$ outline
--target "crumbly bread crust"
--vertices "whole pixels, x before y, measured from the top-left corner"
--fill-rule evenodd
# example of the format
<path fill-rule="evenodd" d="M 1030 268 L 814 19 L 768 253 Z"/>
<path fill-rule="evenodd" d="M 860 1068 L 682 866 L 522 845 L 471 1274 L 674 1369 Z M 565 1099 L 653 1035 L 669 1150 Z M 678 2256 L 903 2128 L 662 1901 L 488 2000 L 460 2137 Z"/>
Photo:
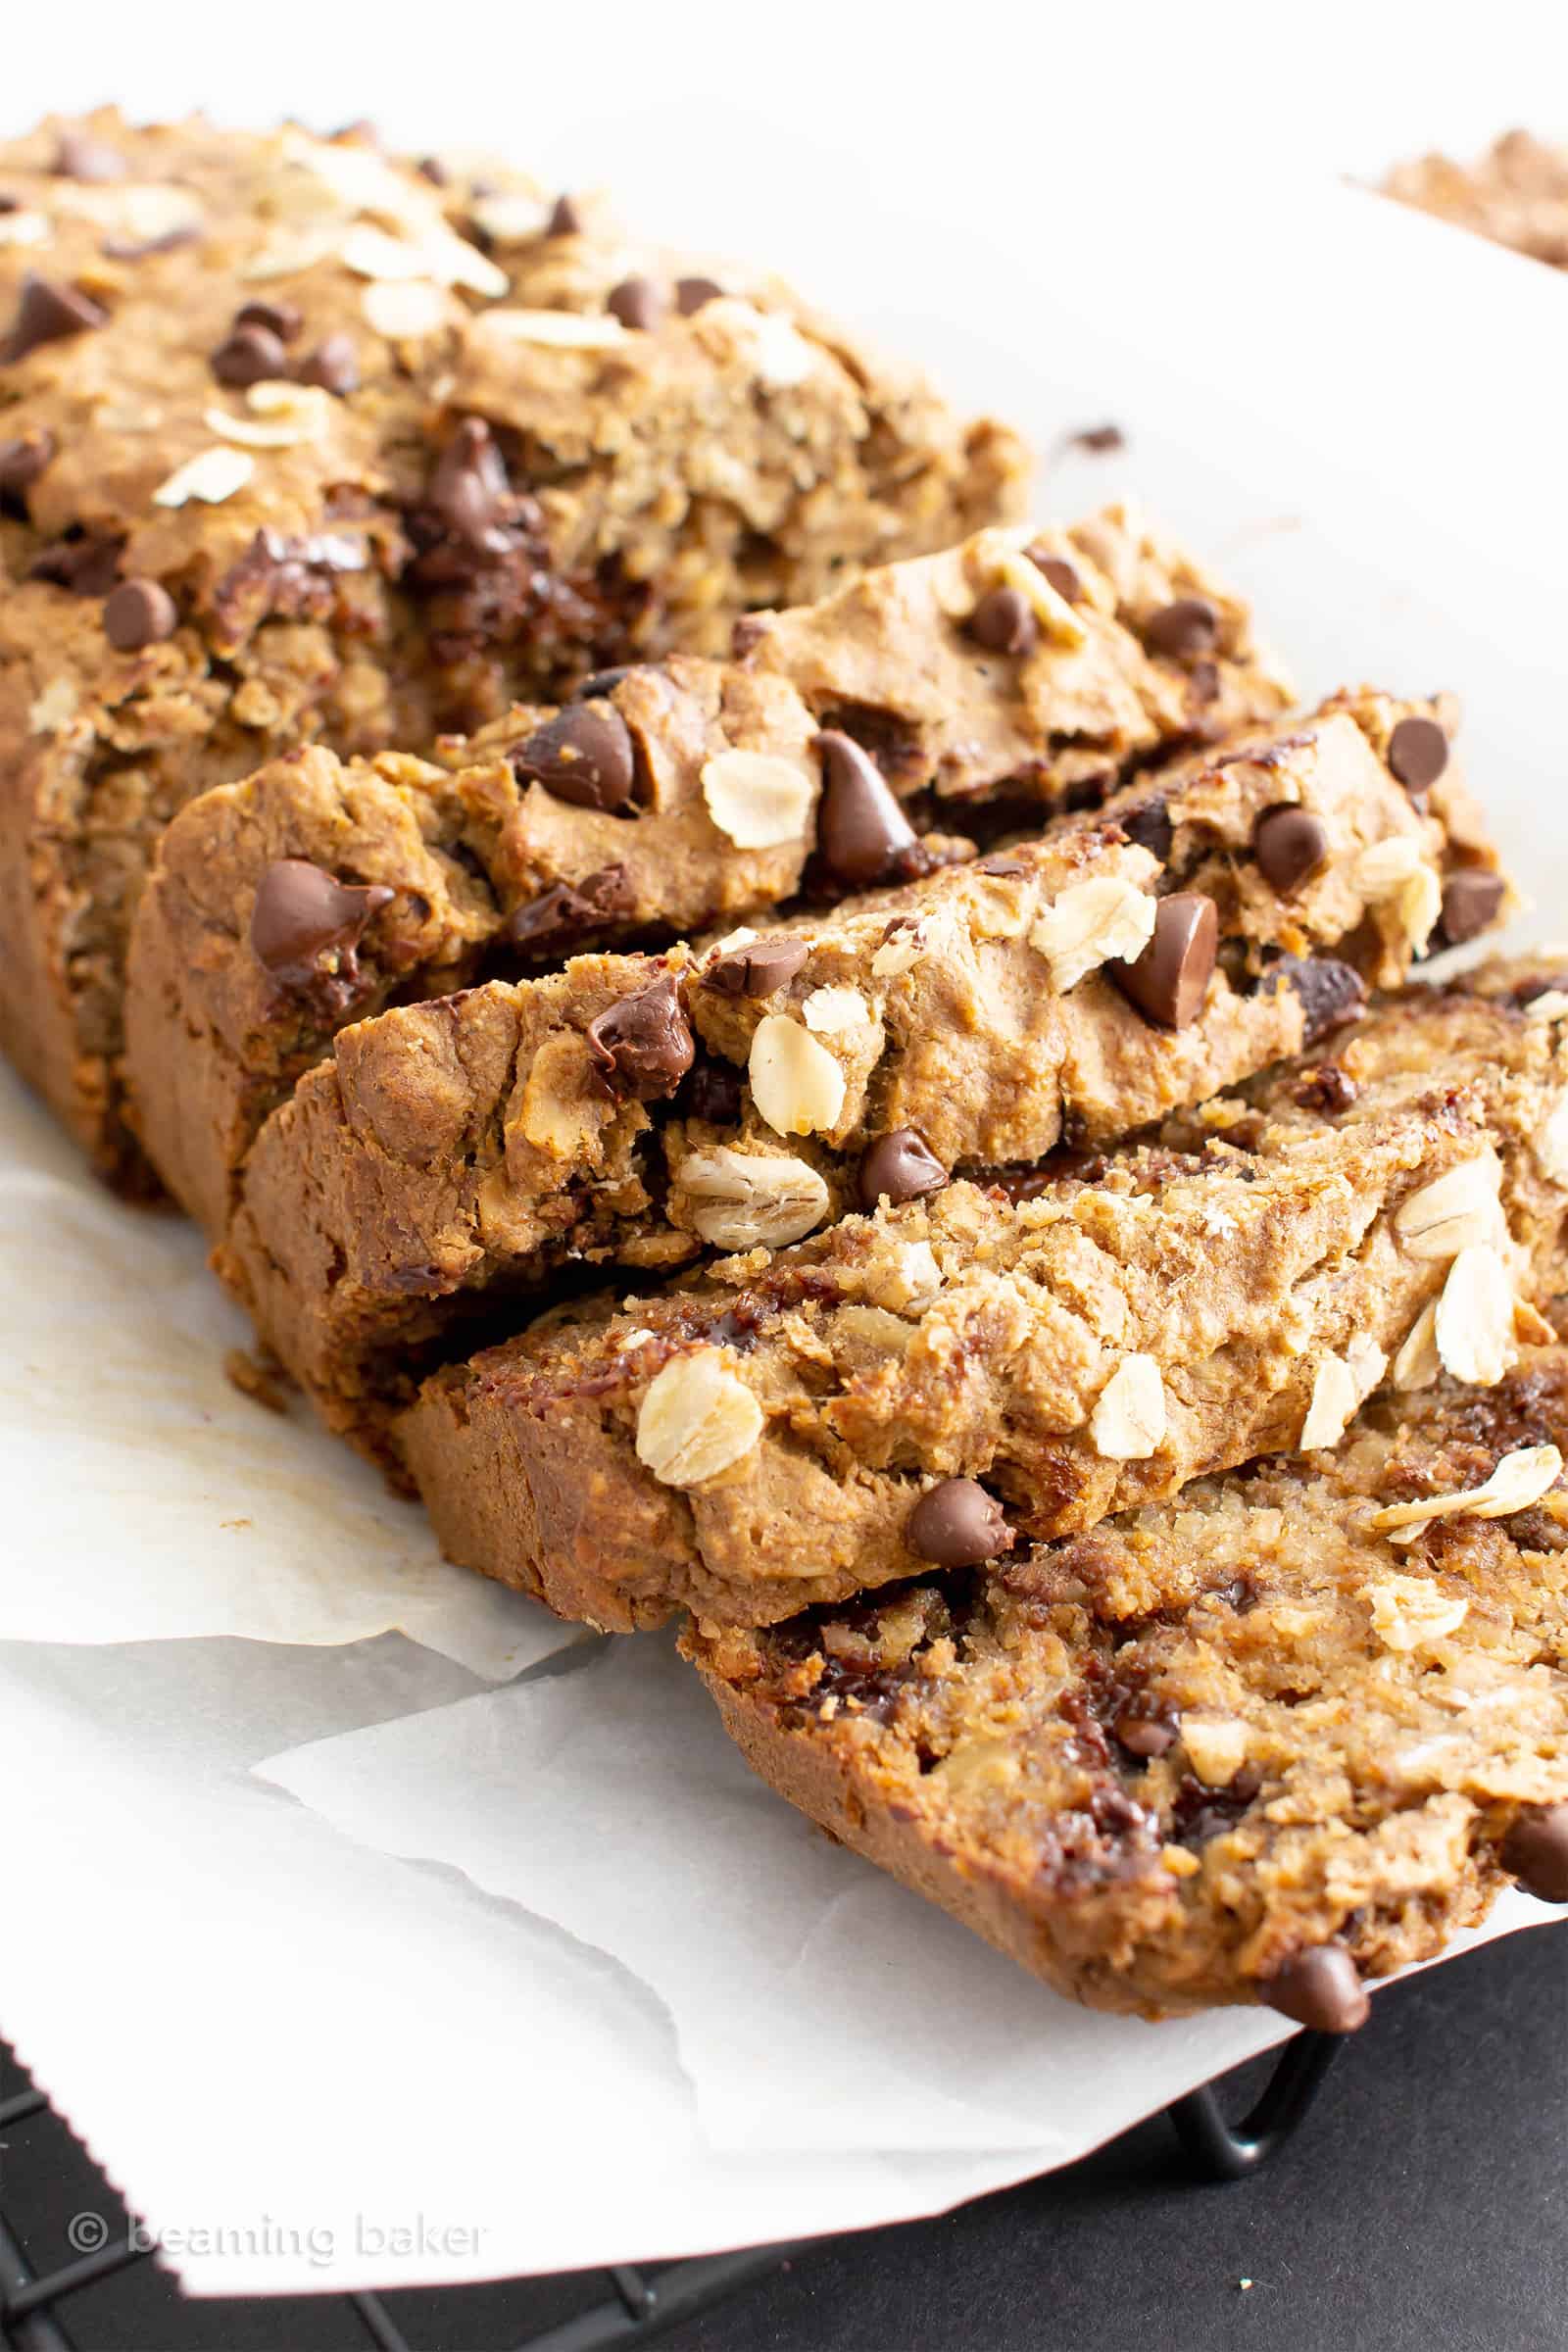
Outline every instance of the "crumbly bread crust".
<path fill-rule="evenodd" d="M 1356 965 L 1371 980 L 1398 979 L 1425 939 L 1454 846 L 1371 749 L 1407 708 L 1366 696 L 1177 768 L 1000 856 L 695 955 L 575 957 L 561 974 L 389 1010 L 339 1033 L 331 1055 L 262 1127 L 240 1173 L 219 1263 L 271 1346 L 335 1426 L 384 1455 L 388 1415 L 410 1398 L 434 1350 L 458 1348 L 462 1328 L 571 1264 L 662 1272 L 713 1248 L 786 1244 L 864 1204 L 877 1138 L 916 1136 L 928 1183 L 955 1169 L 1036 1162 L 1065 1139 L 1082 1148 L 1113 1141 L 1288 1055 L 1358 1007 Z M 1112 978 L 1119 924 L 1153 921 L 1156 892 L 1209 898 L 1223 948 L 1199 1004 L 1182 1028 L 1148 1017 Z M 678 1064 L 642 1100 L 604 1069 L 594 1026 L 667 985 L 702 1061 L 683 1084 Z M 1306 812 L 1321 830 L 1322 866 L 1285 892 L 1267 880 L 1251 848 L 1259 817 L 1282 807 Z M 749 995 L 721 986 L 741 958 L 783 956 Z M 197 1147 L 214 1128 L 210 1103 L 191 1102 Z M 193 1055 L 159 1057 L 185 1088 Z M 157 1102 L 161 1062 L 148 1055 L 147 1102 Z M 839 1099 L 813 1104 L 813 1082 Z"/>
<path fill-rule="evenodd" d="M 983 1480 L 1019 1536 L 1054 1539 L 1256 1454 L 1297 1446 L 1342 1400 L 1339 1427 L 1394 1361 L 1400 1378 L 1469 1362 L 1474 1379 L 1496 1379 L 1514 1341 L 1541 1329 L 1529 1306 L 1563 1287 L 1568 1162 L 1561 1113 L 1568 1071 L 1559 991 L 1506 966 L 1478 990 L 1413 990 L 1381 1005 L 1324 1061 L 1302 1061 L 1170 1122 L 1165 1138 L 1051 1180 L 1021 1202 L 965 1181 L 771 1253 L 761 1249 L 654 1297 L 560 1308 L 518 1338 L 430 1378 L 397 1435 L 449 1553 L 608 1628 L 658 1622 L 680 1605 L 716 1622 L 762 1622 L 915 1572 L 909 1514 L 935 1481 Z"/>
<path fill-rule="evenodd" d="M 1507 1874 L 1508 1833 L 1535 1810 L 1568 1800 L 1568 1499 L 1559 1484 L 1511 1516 L 1445 1516 L 1403 1548 L 1378 1530 L 1379 1509 L 1419 1496 L 1472 1492 L 1518 1448 L 1568 1446 L 1568 1350 L 1535 1348 L 1493 1389 L 1438 1388 L 1367 1406 L 1337 1451 L 1275 1457 L 984 1571 L 922 1579 L 843 1611 L 819 1611 L 767 1631 L 693 1630 L 685 1642 L 734 1738 L 760 1776 L 839 1838 L 940 1904 L 1063 1993 L 1098 2007 L 1158 2016 L 1274 1997 L 1273 1978 L 1298 1954 L 1337 1941 L 1368 1979 L 1429 1957 L 1484 1912 Z"/>
<path fill-rule="evenodd" d="M 607 662 L 724 649 L 737 614 L 824 593 L 858 565 L 938 547 L 1018 510 L 1026 471 L 1021 444 L 997 423 L 961 421 L 909 371 L 886 367 L 770 278 L 633 245 L 593 202 L 565 207 L 505 166 L 413 168 L 358 132 L 239 134 L 196 121 L 138 129 L 109 111 L 0 144 L 0 1039 L 111 1175 L 147 1183 L 121 1113 L 121 975 L 125 934 L 158 830 L 189 799 L 313 738 L 347 754 L 429 741 L 440 727 L 472 728 Z M 654 289 L 625 325 L 627 281 Z"/>

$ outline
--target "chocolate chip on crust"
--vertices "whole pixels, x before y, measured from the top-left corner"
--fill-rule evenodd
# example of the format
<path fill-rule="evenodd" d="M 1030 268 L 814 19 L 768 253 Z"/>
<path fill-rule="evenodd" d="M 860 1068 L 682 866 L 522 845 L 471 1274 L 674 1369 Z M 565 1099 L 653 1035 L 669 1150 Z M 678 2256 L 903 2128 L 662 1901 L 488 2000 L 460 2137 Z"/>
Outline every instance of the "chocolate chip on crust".
<path fill-rule="evenodd" d="M 790 934 L 760 938 L 728 952 L 703 973 L 704 985 L 727 996 L 750 998 L 768 997 L 787 984 L 807 962 L 810 951 L 807 942 Z"/>
<path fill-rule="evenodd" d="M 24 278 L 18 309 L 8 336 L 0 344 L 0 366 L 14 365 L 43 345 L 104 327 L 110 315 L 101 305 L 73 285 L 63 284 L 30 272 Z"/>
<path fill-rule="evenodd" d="M 666 301 L 662 291 L 654 280 L 646 276 L 634 275 L 623 280 L 612 288 L 606 297 L 606 309 L 627 329 L 633 331 L 652 331 L 658 327 L 665 315 Z"/>
<path fill-rule="evenodd" d="M 977 1565 L 1012 1547 L 1016 1539 L 999 1504 L 979 1482 L 965 1478 L 948 1478 L 929 1490 L 915 1504 L 906 1523 L 905 1541 L 915 1555 L 943 1568 Z"/>
<path fill-rule="evenodd" d="M 967 633 L 986 650 L 1017 657 L 1027 656 L 1039 644 L 1040 625 L 1027 600 L 1016 588 L 1004 586 L 988 591 L 978 602 L 967 621 Z"/>
<path fill-rule="evenodd" d="M 120 583 L 107 598 L 103 611 L 104 630 L 111 644 L 119 651 L 136 651 L 171 637 L 178 624 L 178 612 L 172 595 L 156 580 L 134 578 Z"/>
<path fill-rule="evenodd" d="M 1202 893 L 1177 893 L 1158 902 L 1153 934 L 1144 952 L 1132 962 L 1112 961 L 1105 965 L 1107 974 L 1146 1017 L 1162 1026 L 1178 1029 L 1189 1025 L 1200 1012 L 1216 960 L 1218 940 L 1217 909 L 1213 901 Z"/>
<path fill-rule="evenodd" d="M 850 736 L 837 730 L 825 730 L 815 739 L 822 765 L 823 788 L 817 822 L 817 844 L 833 877 L 857 889 L 880 879 L 899 853 L 914 848 L 916 836 L 898 802 L 871 759 Z"/>
<path fill-rule="evenodd" d="M 1503 1840 L 1499 1857 L 1503 1866 L 1527 1891 L 1549 1904 L 1568 1904 L 1568 1804 L 1561 1803 L 1547 1807 L 1529 1808 L 1518 1816 Z"/>
<path fill-rule="evenodd" d="M 308 988 L 319 975 L 319 959 L 330 951 L 356 949 L 370 915 L 394 897 L 394 891 L 383 885 L 347 885 L 307 859 L 289 858 L 273 862 L 263 876 L 253 907 L 249 936 L 255 956 L 273 980 L 288 988 Z"/>
<path fill-rule="evenodd" d="M 1444 887 L 1439 925 L 1444 945 L 1459 945 L 1478 936 L 1490 927 L 1501 907 L 1506 888 L 1502 875 L 1476 868 L 1453 874 Z"/>
<path fill-rule="evenodd" d="M 359 388 L 361 373 L 357 348 L 351 336 L 342 331 L 329 334 L 300 363 L 295 372 L 299 383 L 321 388 L 334 398 L 345 398 Z"/>
<path fill-rule="evenodd" d="M 1355 2031 L 1365 2022 L 1370 2010 L 1369 1997 L 1348 1948 L 1338 1938 L 1298 1952 L 1259 1985 L 1262 1997 L 1269 2006 L 1310 2030 L 1337 2034 Z"/>
<path fill-rule="evenodd" d="M 57 453 L 57 441 L 49 430 L 38 430 L 26 436 L 0 440 L 0 500 L 10 499 L 17 500 L 41 477 Z"/>
<path fill-rule="evenodd" d="M 913 1128 L 901 1128 L 878 1138 L 862 1155 L 858 1176 L 858 1197 L 865 1211 L 873 1213 L 883 1197 L 895 1205 L 943 1189 L 950 1181 L 949 1172 Z"/>
<path fill-rule="evenodd" d="M 615 1090 L 644 1102 L 671 1096 L 692 1066 L 695 1054 L 693 1036 L 682 1009 L 673 976 L 665 976 L 649 988 L 610 1007 L 588 1024 L 588 1044 Z"/>
<path fill-rule="evenodd" d="M 636 764 L 630 733 L 614 707 L 607 702 L 585 702 L 560 711 L 510 753 L 511 762 L 520 779 L 538 781 L 554 798 L 574 806 L 612 814 L 624 811 L 633 805 Z"/>
<path fill-rule="evenodd" d="M 1261 876 L 1281 895 L 1290 894 L 1326 863 L 1329 850 L 1328 829 L 1314 813 L 1291 803 L 1264 809 L 1255 822 L 1251 841 Z"/>
<path fill-rule="evenodd" d="M 1415 713 L 1398 720 L 1390 737 L 1387 756 L 1390 769 L 1412 797 L 1424 795 L 1445 771 L 1448 762 L 1449 747 L 1446 732 L 1437 721 Z"/>
<path fill-rule="evenodd" d="M 1218 640 L 1219 614 L 1214 605 L 1206 598 L 1189 597 L 1176 600 L 1152 613 L 1144 624 L 1142 633 L 1147 650 L 1153 655 L 1175 661 L 1188 662 L 1212 653 Z"/>
<path fill-rule="evenodd" d="M 1065 558 L 1032 548 L 1026 551 L 1028 558 L 1059 596 L 1069 605 L 1077 605 L 1083 594 L 1083 582 L 1077 568 Z"/>

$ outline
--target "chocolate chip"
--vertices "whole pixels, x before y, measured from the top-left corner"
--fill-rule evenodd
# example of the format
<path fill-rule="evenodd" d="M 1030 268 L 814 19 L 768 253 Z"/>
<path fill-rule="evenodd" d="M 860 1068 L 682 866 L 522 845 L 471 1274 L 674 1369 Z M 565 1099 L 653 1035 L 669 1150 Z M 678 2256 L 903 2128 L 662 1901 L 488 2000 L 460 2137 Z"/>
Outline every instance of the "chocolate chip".
<path fill-rule="evenodd" d="M 635 904 L 627 867 L 617 862 L 589 874 L 575 884 L 562 882 L 514 909 L 503 926 L 503 936 L 511 947 L 530 957 L 565 954 L 590 935 L 628 917 Z"/>
<path fill-rule="evenodd" d="M 253 323 L 235 327 L 211 356 L 210 366 L 215 378 L 227 388 L 243 388 L 262 381 L 281 380 L 287 376 L 289 365 L 283 343 L 271 329 Z"/>
<path fill-rule="evenodd" d="M 55 541 L 38 552 L 29 566 L 27 577 L 57 585 L 82 597 L 106 597 L 117 583 L 123 541 L 117 537 L 96 537 L 80 532 Z"/>
<path fill-rule="evenodd" d="M 674 288 L 676 307 L 682 317 L 692 317 L 709 303 L 723 296 L 724 288 L 710 277 L 698 275 L 677 278 Z"/>
<path fill-rule="evenodd" d="M 1152 793 L 1134 805 L 1117 811 L 1115 821 L 1129 841 L 1149 851 L 1163 865 L 1170 858 L 1174 842 L 1174 827 L 1164 795 Z"/>
<path fill-rule="evenodd" d="M 1442 726 L 1428 716 L 1408 715 L 1397 722 L 1390 736 L 1387 757 L 1391 771 L 1413 797 L 1425 794 L 1446 769 L 1449 754 L 1448 740 Z"/>
<path fill-rule="evenodd" d="M 849 735 L 830 729 L 815 738 L 822 766 L 823 787 L 817 821 L 817 846 L 834 877 L 856 889 L 879 880 L 897 855 L 915 846 L 916 835 L 874 762 Z"/>
<path fill-rule="evenodd" d="M 110 594 L 103 608 L 103 624 L 110 643 L 119 651 L 133 652 L 171 637 L 178 624 L 178 611 L 171 594 L 156 580 L 133 578 L 120 583 Z"/>
<path fill-rule="evenodd" d="M 1357 1082 L 1340 1063 L 1331 1060 L 1317 1065 L 1301 1074 L 1291 1089 L 1292 1099 L 1301 1107 L 1328 1118 L 1340 1115 L 1354 1105 L 1360 1091 Z"/>
<path fill-rule="evenodd" d="M 973 861 L 973 871 L 1000 878 L 1012 878 L 1022 875 L 1029 870 L 1027 861 L 1018 856 L 1007 853 L 993 853 Z"/>
<path fill-rule="evenodd" d="M 1366 1004 L 1366 989 L 1358 973 L 1350 966 L 1329 956 L 1304 958 L 1283 956 L 1271 969 L 1295 990 L 1300 1001 L 1303 1014 L 1303 1046 L 1309 1046 L 1338 1026 L 1356 1016 Z"/>
<path fill-rule="evenodd" d="M 662 290 L 653 280 L 645 276 L 635 275 L 620 282 L 611 290 L 606 299 L 609 312 L 628 330 L 650 331 L 658 327 L 665 313 L 665 299 Z"/>
<path fill-rule="evenodd" d="M 1056 555 L 1031 549 L 1028 558 L 1049 583 L 1067 604 L 1076 606 L 1083 594 L 1083 582 L 1078 570 L 1069 561 Z"/>
<path fill-rule="evenodd" d="M 443 187 L 449 184 L 450 175 L 445 166 L 438 157 L 431 155 L 419 159 L 416 167 L 419 174 L 434 186 Z"/>
<path fill-rule="evenodd" d="M 58 453 L 54 434 L 40 429 L 29 436 L 0 440 L 0 499 L 8 498 L 19 499 L 42 474 Z"/>
<path fill-rule="evenodd" d="M 595 671 L 584 678 L 573 688 L 570 698 L 574 702 L 608 698 L 625 679 L 633 674 L 640 664 L 623 664 Z"/>
<path fill-rule="evenodd" d="M 760 998 L 774 994 L 798 973 L 810 955 L 808 943 L 789 934 L 759 938 L 728 953 L 703 974 L 705 985 L 731 997 Z"/>
<path fill-rule="evenodd" d="M 52 170 L 56 175 L 90 183 L 105 183 L 124 178 L 129 168 L 123 156 L 79 131 L 69 129 L 60 134 Z"/>
<path fill-rule="evenodd" d="M 570 195 L 564 192 L 557 198 L 547 223 L 545 233 L 549 238 L 582 234 L 584 223 L 578 208 Z"/>
<path fill-rule="evenodd" d="M 358 352 L 352 337 L 345 332 L 335 332 L 325 337 L 298 366 L 295 375 L 300 383 L 318 387 L 339 398 L 348 396 L 359 388 L 361 375 Z"/>
<path fill-rule="evenodd" d="M 1157 902 L 1153 934 L 1144 952 L 1132 962 L 1112 961 L 1104 968 L 1125 996 L 1150 1021 L 1178 1030 L 1190 1024 L 1200 1011 L 1217 956 L 1218 927 L 1216 904 L 1203 893 L 1176 893 Z"/>
<path fill-rule="evenodd" d="M 1180 598 L 1152 614 L 1144 625 L 1142 634 L 1149 653 L 1182 662 L 1213 652 L 1218 637 L 1219 615 L 1214 604 L 1202 597 Z"/>
<path fill-rule="evenodd" d="M 1489 928 L 1499 912 L 1505 894 L 1505 882 L 1500 874 L 1471 868 L 1452 875 L 1444 887 L 1440 919 L 1441 933 L 1446 944 L 1456 945 L 1469 941 Z"/>
<path fill-rule="evenodd" d="M 1370 2011 L 1369 1997 L 1348 1948 L 1338 1939 L 1297 1952 L 1258 1987 L 1266 2004 L 1312 2031 L 1338 2034 L 1356 2031 L 1365 2021 Z"/>
<path fill-rule="evenodd" d="M 743 1108 L 744 1091 L 741 1073 L 726 1062 L 706 1056 L 697 1061 L 687 1080 L 683 1097 L 683 1106 L 690 1117 L 722 1126 L 739 1124 Z"/>
<path fill-rule="evenodd" d="M 1259 815 L 1252 830 L 1252 848 L 1262 877 L 1281 895 L 1291 893 L 1326 863 L 1329 850 L 1328 830 L 1319 817 L 1296 805 L 1285 804 L 1268 808 Z"/>
<path fill-rule="evenodd" d="M 100 305 L 72 285 L 59 283 L 30 272 L 24 278 L 17 315 L 0 350 L 0 365 L 13 365 L 43 345 L 103 327 L 109 315 Z"/>
<path fill-rule="evenodd" d="M 1078 429 L 1065 436 L 1063 446 L 1083 450 L 1086 454 L 1100 455 L 1120 453 L 1128 446 L 1124 430 L 1111 421 L 1098 426 Z"/>
<path fill-rule="evenodd" d="M 259 962 L 273 980 L 288 988 L 306 988 L 320 976 L 320 958 L 332 951 L 354 951 L 371 914 L 396 895 L 388 887 L 345 885 L 325 870 L 304 859 L 287 858 L 273 862 L 263 875 L 254 903 L 249 941 Z"/>
<path fill-rule="evenodd" d="M 693 1063 L 696 1047 L 682 1008 L 673 976 L 666 976 L 651 987 L 612 1006 L 588 1025 L 588 1044 L 615 1089 L 644 1102 L 672 1095 Z"/>
<path fill-rule="evenodd" d="M 286 344 L 294 340 L 300 332 L 304 317 L 296 305 L 280 300 L 252 299 L 241 305 L 231 323 L 233 331 L 250 325 L 263 328 Z"/>
<path fill-rule="evenodd" d="M 950 1568 L 977 1565 L 1012 1547 L 1015 1538 L 999 1504 L 978 1482 L 965 1478 L 950 1478 L 929 1489 L 914 1505 L 906 1523 L 905 1540 L 909 1551 L 939 1567 Z"/>
<path fill-rule="evenodd" d="M 1502 1865 L 1528 1892 L 1550 1904 L 1568 1904 L 1568 1804 L 1561 1803 L 1546 1807 L 1529 1808 L 1519 1814 L 1506 1836 L 1499 1852 Z"/>
<path fill-rule="evenodd" d="M 602 701 L 569 706 L 544 724 L 509 755 L 519 779 L 538 781 L 554 798 L 572 806 L 612 813 L 625 811 L 634 805 L 635 761 L 630 732 L 612 705 Z"/>
<path fill-rule="evenodd" d="M 943 1189 L 951 1179 L 947 1170 L 914 1129 L 902 1127 L 879 1138 L 867 1149 L 859 1163 L 857 1191 L 866 1212 L 873 1212 L 884 1197 L 894 1205 Z"/>
<path fill-rule="evenodd" d="M 1013 656 L 1027 656 L 1039 642 L 1039 623 L 1025 597 L 1014 587 L 1000 587 L 987 592 L 976 605 L 967 622 L 967 633 L 987 650 Z"/>
<path fill-rule="evenodd" d="M 437 519 L 444 532 L 478 554 L 502 552 L 516 504 L 504 464 L 485 421 L 471 417 L 463 419 L 439 456 L 426 490 L 423 511 Z"/>

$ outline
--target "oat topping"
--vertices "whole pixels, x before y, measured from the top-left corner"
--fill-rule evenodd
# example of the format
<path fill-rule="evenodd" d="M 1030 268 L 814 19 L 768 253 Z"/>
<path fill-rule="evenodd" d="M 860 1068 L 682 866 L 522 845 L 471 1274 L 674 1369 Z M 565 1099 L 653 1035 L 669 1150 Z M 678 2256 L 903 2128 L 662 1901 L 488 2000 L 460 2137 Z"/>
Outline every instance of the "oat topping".
<path fill-rule="evenodd" d="M 1155 1452 L 1165 1438 L 1167 1422 L 1165 1394 L 1157 1360 L 1144 1352 L 1127 1355 L 1101 1394 L 1090 1419 L 1090 1437 L 1097 1451 L 1106 1458 L 1122 1460 L 1144 1459 Z"/>
<path fill-rule="evenodd" d="M 846 1082 L 841 1063 L 798 1022 L 783 1014 L 764 1015 L 754 1033 L 748 1066 L 753 1099 L 761 1116 L 780 1134 L 797 1136 L 835 1128 L 843 1109 Z"/>
<path fill-rule="evenodd" d="M 749 1454 L 762 1429 L 762 1411 L 748 1387 L 729 1370 L 716 1350 L 706 1349 L 672 1359 L 649 1383 L 637 1419 L 636 1447 L 638 1456 L 662 1483 L 684 1489 L 699 1488 Z"/>

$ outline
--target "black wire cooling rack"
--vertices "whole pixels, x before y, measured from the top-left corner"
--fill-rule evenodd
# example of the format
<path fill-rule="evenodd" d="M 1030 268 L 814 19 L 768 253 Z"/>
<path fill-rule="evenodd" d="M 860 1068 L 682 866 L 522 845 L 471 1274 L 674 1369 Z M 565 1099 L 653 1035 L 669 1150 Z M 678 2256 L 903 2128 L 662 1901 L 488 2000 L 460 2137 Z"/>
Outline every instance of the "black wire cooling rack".
<path fill-rule="evenodd" d="M 30 2261 L 23 2231 L 12 2220 L 5 2191 L 30 2160 L 46 2161 L 43 2136 L 52 2132 L 88 2180 L 85 2158 L 41 2091 L 24 2083 L 11 2095 L 0 2096 L 0 2342 L 8 2352 L 94 2352 L 94 2293 L 150 2257 L 110 2187 L 96 2180 L 101 2209 L 84 2216 L 105 2229 L 102 2242 L 66 2265 L 39 2272 Z M 603 2352 L 639 2344 L 684 2320 L 692 2319 L 789 2263 L 802 2245 L 774 2244 L 736 2253 L 573 2275 L 571 2280 L 516 2280 L 510 2352 Z M 1259 2170 L 1299 2126 L 1343 2041 L 1339 2037 L 1303 2032 L 1284 2047 L 1259 2097 L 1238 2124 L 1228 2122 L 1212 2082 L 1175 2101 L 1167 2110 L 1194 2181 L 1236 2180 Z M 370 2291 L 308 2299 L 315 2341 L 326 2309 L 341 2317 L 341 2352 L 371 2346 L 379 2352 L 416 2352 L 384 2298 Z M 22 2072 L 0 2046 L 0 2092 Z M 282 2327 L 301 2304 L 281 2297 L 268 2306 Z"/>

